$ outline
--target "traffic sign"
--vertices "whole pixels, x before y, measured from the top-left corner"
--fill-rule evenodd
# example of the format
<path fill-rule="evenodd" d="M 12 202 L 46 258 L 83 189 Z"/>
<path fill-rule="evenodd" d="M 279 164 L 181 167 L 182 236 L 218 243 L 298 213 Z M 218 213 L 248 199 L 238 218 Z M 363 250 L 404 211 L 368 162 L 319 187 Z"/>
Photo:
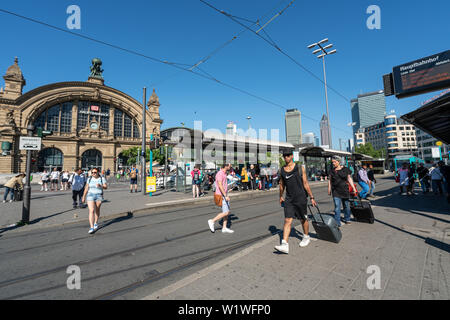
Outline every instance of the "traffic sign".
<path fill-rule="evenodd" d="M 146 192 L 149 193 L 156 192 L 156 177 L 152 176 L 154 177 L 146 177 Z"/>
<path fill-rule="evenodd" d="M 41 150 L 41 145 L 42 141 L 40 137 L 20 137 L 19 150 Z"/>

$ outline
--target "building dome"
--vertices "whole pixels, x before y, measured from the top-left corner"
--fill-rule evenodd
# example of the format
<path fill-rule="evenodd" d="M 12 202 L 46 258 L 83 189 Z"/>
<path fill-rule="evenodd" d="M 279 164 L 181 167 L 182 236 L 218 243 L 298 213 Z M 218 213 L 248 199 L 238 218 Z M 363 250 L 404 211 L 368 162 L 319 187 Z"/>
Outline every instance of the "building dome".
<path fill-rule="evenodd" d="M 149 107 L 151 105 L 159 105 L 159 98 L 156 94 L 155 89 L 153 89 L 153 92 L 149 99 L 148 103 Z"/>
<path fill-rule="evenodd" d="M 13 65 L 10 66 L 7 70 L 5 76 L 5 78 L 19 81 L 23 81 L 25 82 L 22 72 L 18 64 L 18 58 L 16 57 Z"/>

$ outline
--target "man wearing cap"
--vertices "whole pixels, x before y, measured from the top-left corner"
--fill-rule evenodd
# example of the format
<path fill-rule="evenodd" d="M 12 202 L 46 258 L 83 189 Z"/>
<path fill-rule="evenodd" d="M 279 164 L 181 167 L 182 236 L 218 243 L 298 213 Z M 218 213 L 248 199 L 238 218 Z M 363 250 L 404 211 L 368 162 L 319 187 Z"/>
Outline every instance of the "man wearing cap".
<path fill-rule="evenodd" d="M 288 239 L 291 232 L 291 229 L 293 218 L 301 220 L 304 233 L 303 240 L 299 243 L 300 247 L 305 247 L 310 243 L 309 226 L 307 219 L 307 193 L 311 199 L 311 202 L 313 206 L 317 205 L 307 180 L 306 169 L 302 166 L 300 167 L 293 162 L 293 155 L 292 151 L 287 151 L 282 153 L 286 164 L 280 171 L 280 180 L 279 184 L 280 192 L 280 205 L 284 207 L 285 221 L 284 220 L 283 239 L 281 245 L 274 247 L 278 251 L 287 254 L 289 253 L 289 248 Z M 283 194 L 286 189 L 286 199 L 283 198 Z"/>
<path fill-rule="evenodd" d="M 341 208 L 343 203 L 345 208 L 344 221 L 345 224 L 350 224 L 350 217 L 351 213 L 349 200 L 350 196 L 349 188 L 347 182 L 352 188 L 352 190 L 356 190 L 353 180 L 351 176 L 351 171 L 346 167 L 341 165 L 341 158 L 336 156 L 332 158 L 332 163 L 333 167 L 330 173 L 328 184 L 328 194 L 333 196 L 334 203 L 335 207 L 335 219 L 340 228 L 341 226 Z"/>

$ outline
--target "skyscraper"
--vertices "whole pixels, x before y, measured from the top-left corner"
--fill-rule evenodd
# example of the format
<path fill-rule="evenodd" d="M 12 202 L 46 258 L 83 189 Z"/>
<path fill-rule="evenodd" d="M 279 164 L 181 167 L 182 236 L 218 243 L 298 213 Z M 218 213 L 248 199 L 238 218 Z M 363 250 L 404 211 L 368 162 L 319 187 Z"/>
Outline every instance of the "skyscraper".
<path fill-rule="evenodd" d="M 310 133 L 303 134 L 303 143 L 306 144 L 314 144 L 314 138 L 315 136 L 313 132 L 308 132 Z"/>
<path fill-rule="evenodd" d="M 329 146 L 329 148 L 332 148 L 331 144 L 330 146 L 329 135 L 329 124 L 327 116 L 324 114 L 320 122 L 320 129 L 321 141 L 323 146 Z"/>
<path fill-rule="evenodd" d="M 288 109 L 285 115 L 286 140 L 287 142 L 293 144 L 294 146 L 302 144 L 301 121 L 301 112 L 296 109 Z"/>
<path fill-rule="evenodd" d="M 361 128 L 371 126 L 384 121 L 384 118 L 386 114 L 386 103 L 383 89 L 379 91 L 377 91 L 358 95 L 356 99 L 351 99 L 351 104 L 352 122 L 356 124 L 353 127 L 353 133 L 355 134 Z"/>

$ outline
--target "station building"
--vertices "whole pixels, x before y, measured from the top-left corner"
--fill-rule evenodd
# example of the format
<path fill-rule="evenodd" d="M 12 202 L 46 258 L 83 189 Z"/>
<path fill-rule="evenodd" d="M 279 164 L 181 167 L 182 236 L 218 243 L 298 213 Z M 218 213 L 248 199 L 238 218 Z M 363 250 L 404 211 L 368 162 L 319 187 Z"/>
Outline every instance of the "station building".
<path fill-rule="evenodd" d="M 47 84 L 24 93 L 23 89 L 26 84 L 17 57 L 12 65 L 8 68 L 4 77 L 4 87 L 0 87 L 0 142 L 2 150 L 0 156 L 0 173 L 11 173 L 24 172 L 26 164 L 26 151 L 19 150 L 20 136 L 27 136 L 27 128 L 30 124 L 47 131 L 52 131 L 51 135 L 43 137 L 41 151 L 32 151 L 32 173 L 56 167 L 60 170 L 74 170 L 77 166 L 86 169 L 97 167 L 114 171 L 117 166 L 117 161 L 121 156 L 121 152 L 132 147 L 141 146 L 142 118 L 142 103 L 122 91 L 105 85 L 103 79 L 100 59 L 92 59 L 91 73 L 87 81 L 75 81 Z M 147 103 L 146 124 L 147 142 L 151 134 L 159 136 L 162 121 L 159 114 L 159 99 L 154 90 Z"/>

